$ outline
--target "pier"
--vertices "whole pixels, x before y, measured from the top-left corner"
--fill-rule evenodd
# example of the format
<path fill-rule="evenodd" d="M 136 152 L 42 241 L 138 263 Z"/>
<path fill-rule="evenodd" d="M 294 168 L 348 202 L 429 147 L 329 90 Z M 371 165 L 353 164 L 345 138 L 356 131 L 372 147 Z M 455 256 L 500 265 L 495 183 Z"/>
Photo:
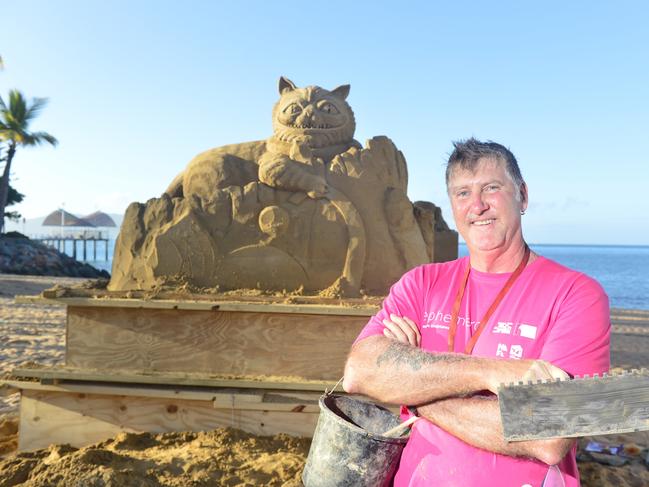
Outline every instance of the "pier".
<path fill-rule="evenodd" d="M 90 234 L 73 235 L 55 236 L 46 236 L 38 238 L 33 238 L 33 240 L 40 242 L 48 246 L 53 247 L 65 254 L 67 242 L 72 242 L 72 257 L 77 260 L 87 261 L 89 247 L 91 247 L 93 258 L 92 260 L 97 261 L 98 244 L 103 243 L 103 260 L 109 261 L 109 239 L 100 232 L 94 233 Z M 81 243 L 81 253 L 78 253 L 79 249 L 79 243 Z M 83 257 L 78 260 L 78 256 Z M 88 244 L 92 242 L 91 246 Z M 99 246 L 101 251 L 101 244 Z"/>
<path fill-rule="evenodd" d="M 93 261 L 97 261 L 98 246 L 103 242 L 103 257 L 105 261 L 109 261 L 109 234 L 107 229 L 116 225 L 112 218 L 107 214 L 100 211 L 81 217 L 76 216 L 60 208 L 45 217 L 42 223 L 43 227 L 56 227 L 61 231 L 47 235 L 35 236 L 31 239 L 54 248 L 61 252 L 66 254 L 67 243 L 72 242 L 72 256 L 75 260 L 88 261 L 89 242 L 92 242 L 92 249 Z"/>

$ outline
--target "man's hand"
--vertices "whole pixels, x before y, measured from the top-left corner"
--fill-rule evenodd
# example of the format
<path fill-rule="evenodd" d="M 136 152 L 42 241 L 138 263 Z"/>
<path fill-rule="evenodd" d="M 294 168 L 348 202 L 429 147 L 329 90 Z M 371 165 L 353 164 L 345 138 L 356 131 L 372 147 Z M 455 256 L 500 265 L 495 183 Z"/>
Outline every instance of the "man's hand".
<path fill-rule="evenodd" d="M 385 319 L 382 321 L 386 328 L 384 329 L 383 333 L 385 337 L 396 340 L 402 343 L 416 347 L 420 347 L 421 343 L 421 335 L 418 327 L 409 317 L 400 317 L 391 313 L 390 319 Z"/>
<path fill-rule="evenodd" d="M 566 379 L 570 377 L 566 372 L 559 368 L 544 360 L 510 360 L 500 360 L 490 372 L 490 376 L 488 380 L 490 391 L 497 394 L 500 385 L 513 383 L 542 380 L 561 379 Z"/>
<path fill-rule="evenodd" d="M 522 382 L 552 379 L 566 379 L 570 378 L 569 374 L 548 362 L 543 360 L 535 360 L 523 376 L 521 380 Z"/>

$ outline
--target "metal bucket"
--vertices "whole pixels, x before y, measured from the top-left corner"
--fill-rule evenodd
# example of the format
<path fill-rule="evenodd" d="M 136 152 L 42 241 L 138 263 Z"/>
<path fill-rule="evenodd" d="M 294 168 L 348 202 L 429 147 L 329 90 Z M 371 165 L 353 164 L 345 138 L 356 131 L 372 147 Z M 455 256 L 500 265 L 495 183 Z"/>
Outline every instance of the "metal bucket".
<path fill-rule="evenodd" d="M 347 397 L 330 394 L 322 396 L 319 401 L 320 413 L 302 478 L 305 487 L 331 487 L 349 486 L 386 487 L 390 485 L 399 462 L 402 451 L 409 437 L 409 430 L 406 429 L 403 436 L 394 438 L 381 436 L 382 433 L 400 424 L 400 419 L 387 409 L 375 404 Z"/>

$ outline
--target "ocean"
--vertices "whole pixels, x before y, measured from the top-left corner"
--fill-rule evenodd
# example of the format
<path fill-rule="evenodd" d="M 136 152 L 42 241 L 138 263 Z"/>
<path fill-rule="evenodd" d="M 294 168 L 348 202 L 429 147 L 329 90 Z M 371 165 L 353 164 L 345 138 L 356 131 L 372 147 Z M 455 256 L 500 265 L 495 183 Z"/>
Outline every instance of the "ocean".
<path fill-rule="evenodd" d="M 640 309 L 649 310 L 649 246 L 572 245 L 552 244 L 530 244 L 531 248 L 537 253 L 558 262 L 563 265 L 582 272 L 598 280 L 608 294 L 612 308 Z M 88 263 L 100 269 L 111 271 L 114 243 L 112 239 L 109 244 L 109 260 L 88 261 Z M 466 245 L 460 243 L 459 250 L 459 255 L 464 256 L 468 254 Z M 71 256 L 71 246 L 66 252 Z"/>
<path fill-rule="evenodd" d="M 594 278 L 602 285 L 609 297 L 611 308 L 640 309 L 649 310 L 649 246 L 572 245 L 550 244 L 529 244 L 536 253 Z M 466 245 L 460 244 L 459 255 L 464 256 L 468 254 Z"/>

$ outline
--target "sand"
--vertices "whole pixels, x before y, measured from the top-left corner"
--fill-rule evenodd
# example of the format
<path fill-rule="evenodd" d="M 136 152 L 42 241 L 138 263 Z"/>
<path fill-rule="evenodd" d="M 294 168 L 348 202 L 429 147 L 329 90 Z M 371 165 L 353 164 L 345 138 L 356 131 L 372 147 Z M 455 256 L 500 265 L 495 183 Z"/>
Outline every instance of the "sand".
<path fill-rule="evenodd" d="M 124 485 L 153 486 L 219 485 L 228 486 L 297 486 L 308 452 L 309 440 L 280 435 L 273 437 L 260 437 L 230 429 L 219 429 L 205 433 L 121 434 L 115 438 L 79 449 L 60 445 L 29 453 L 15 453 L 18 432 L 17 409 L 19 400 L 17 394 L 0 395 L 0 486 L 120 486 Z M 80 285 L 81 279 L 0 275 L 0 373 L 6 374 L 14 367 L 31 363 L 50 365 L 60 364 L 64 361 L 65 311 L 64 306 L 15 304 L 12 297 L 17 294 L 36 294 L 57 284 L 63 286 Z M 649 470 L 643 461 L 649 446 L 649 431 L 631 434 L 580 439 L 580 456 L 584 456 L 583 447 L 591 440 L 613 445 L 624 443 L 631 463 L 620 467 L 607 466 L 591 461 L 579 461 L 583 486 L 649 486 Z M 636 313 L 613 310 L 612 358 L 614 366 L 628 368 L 649 367 L 649 312 Z"/>
<path fill-rule="evenodd" d="M 229 428 L 197 433 L 182 432 L 153 435 L 145 434 L 122 433 L 114 438 L 80 449 L 64 445 L 56 445 L 35 452 L 18 454 L 0 464 L 0 487 L 17 485 L 42 486 L 166 486 L 173 487 L 196 486 L 300 486 L 299 478 L 309 446 L 308 439 L 279 435 L 272 437 L 259 437 Z"/>

